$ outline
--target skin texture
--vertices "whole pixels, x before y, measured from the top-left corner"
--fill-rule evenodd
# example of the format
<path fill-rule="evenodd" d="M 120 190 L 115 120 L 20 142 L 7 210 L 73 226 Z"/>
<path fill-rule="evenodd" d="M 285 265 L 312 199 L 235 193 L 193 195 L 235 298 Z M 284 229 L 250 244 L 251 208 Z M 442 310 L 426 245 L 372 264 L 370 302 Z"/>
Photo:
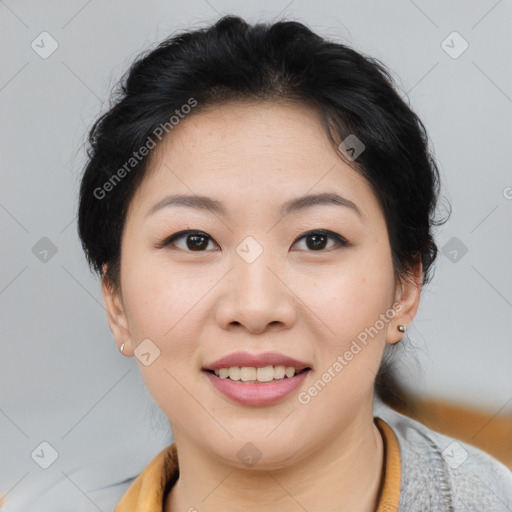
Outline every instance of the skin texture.
<path fill-rule="evenodd" d="M 165 510 L 235 510 L 324 511 L 333 510 L 368 511 L 375 510 L 383 462 L 382 438 L 373 422 L 372 406 L 374 382 L 386 343 L 396 343 L 404 336 L 396 329 L 399 324 L 410 325 L 418 307 L 421 284 L 421 263 L 414 271 L 412 280 L 396 281 L 383 211 L 368 182 L 344 161 L 330 143 L 315 112 L 308 107 L 272 102 L 232 103 L 199 112 L 183 120 L 153 152 L 150 169 L 131 202 L 123 235 L 121 257 L 121 289 L 116 293 L 104 278 L 103 289 L 109 323 L 118 347 L 125 343 L 124 354 L 131 357 L 141 340 L 151 339 L 161 354 L 149 367 L 136 360 L 149 392 L 171 421 L 179 456 L 180 478 L 166 499 Z M 313 368 L 299 390 L 274 405 L 253 407 L 236 404 L 219 393 L 200 370 L 206 364 L 239 350 L 257 354 L 273 350 L 306 362 Z M 310 387 L 351 345 L 352 341 L 398 301 L 400 310 L 324 388 L 306 404 L 300 403 L 297 395 Z M 222 202 L 228 211 L 227 217 L 185 207 L 167 207 L 148 215 L 148 211 L 165 196 L 178 193 L 207 195 Z M 305 195 L 334 191 L 356 204 L 361 215 L 346 207 L 322 204 L 282 217 L 279 212 L 284 201 Z M 163 248 L 155 247 L 172 234 L 189 229 L 207 233 L 202 250 L 191 250 L 186 236 Z M 349 247 L 329 238 L 319 250 L 303 234 L 318 229 L 330 230 L 349 240 Z M 263 254 L 248 264 L 235 250 L 250 235 L 263 247 Z M 263 454 L 256 465 L 248 469 L 236 454 L 249 441 Z"/>

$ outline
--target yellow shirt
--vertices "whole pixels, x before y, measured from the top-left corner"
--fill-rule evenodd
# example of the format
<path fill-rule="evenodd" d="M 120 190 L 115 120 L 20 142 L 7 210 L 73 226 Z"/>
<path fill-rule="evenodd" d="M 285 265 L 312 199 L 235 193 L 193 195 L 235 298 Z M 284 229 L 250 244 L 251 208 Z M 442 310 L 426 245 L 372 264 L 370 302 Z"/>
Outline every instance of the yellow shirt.
<path fill-rule="evenodd" d="M 162 512 L 165 500 L 168 493 L 179 477 L 179 470 L 176 445 L 172 444 L 159 453 L 138 476 L 133 482 L 113 512 Z M 396 512 L 398 508 L 401 486 L 401 468 L 399 446 L 395 435 L 389 425 L 380 418 L 375 418 L 375 422 L 382 436 L 384 448 L 384 468 L 381 486 L 380 497 L 376 512 Z"/>

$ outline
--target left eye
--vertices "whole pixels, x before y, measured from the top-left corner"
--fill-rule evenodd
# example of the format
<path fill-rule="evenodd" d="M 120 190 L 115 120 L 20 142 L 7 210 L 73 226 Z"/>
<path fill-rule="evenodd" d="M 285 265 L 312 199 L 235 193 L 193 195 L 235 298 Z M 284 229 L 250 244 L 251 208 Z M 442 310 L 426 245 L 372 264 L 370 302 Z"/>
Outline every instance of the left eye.
<path fill-rule="evenodd" d="M 316 231 L 312 231 L 305 234 L 298 238 L 294 244 L 295 245 L 300 241 L 304 239 L 306 242 L 306 247 L 313 251 L 318 251 L 325 250 L 328 240 L 334 241 L 334 245 L 338 244 L 342 246 L 347 246 L 348 242 L 344 238 L 337 234 L 330 231 L 324 230 L 320 230 Z"/>

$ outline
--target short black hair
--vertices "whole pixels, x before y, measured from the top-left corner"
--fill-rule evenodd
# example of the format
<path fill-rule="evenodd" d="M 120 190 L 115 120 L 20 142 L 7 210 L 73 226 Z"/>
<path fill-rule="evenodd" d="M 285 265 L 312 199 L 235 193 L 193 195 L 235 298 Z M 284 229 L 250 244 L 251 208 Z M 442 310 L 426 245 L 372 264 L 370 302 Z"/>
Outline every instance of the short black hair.
<path fill-rule="evenodd" d="M 350 136 L 364 145 L 364 150 L 355 160 L 347 159 L 347 153 L 340 150 L 340 156 L 368 180 L 380 202 L 385 216 L 396 276 L 406 276 L 420 260 L 423 267 L 423 283 L 429 282 L 437 250 L 433 234 L 436 208 L 439 192 L 439 174 L 424 125 L 399 94 L 389 71 L 379 60 L 366 56 L 343 44 L 326 40 L 298 21 L 283 21 L 250 25 L 238 16 L 225 16 L 209 27 L 183 32 L 166 39 L 155 48 L 139 56 L 120 82 L 112 107 L 95 122 L 89 133 L 88 159 L 80 188 L 78 223 L 79 235 L 91 268 L 104 276 L 116 288 L 119 284 L 122 233 L 129 204 L 148 167 L 149 155 L 141 156 L 140 149 L 161 138 L 154 135 L 172 131 L 172 118 L 184 113 L 192 116 L 204 109 L 236 100 L 254 100 L 295 101 L 315 108 L 333 145 L 337 148 Z"/>

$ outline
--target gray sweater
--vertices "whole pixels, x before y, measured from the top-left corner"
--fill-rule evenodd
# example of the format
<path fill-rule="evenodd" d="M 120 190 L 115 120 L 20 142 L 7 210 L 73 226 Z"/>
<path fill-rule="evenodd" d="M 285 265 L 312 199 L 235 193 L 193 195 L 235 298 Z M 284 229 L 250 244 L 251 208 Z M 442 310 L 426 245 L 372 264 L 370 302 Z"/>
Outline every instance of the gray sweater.
<path fill-rule="evenodd" d="M 438 433 L 428 428 L 422 424 L 395 411 L 375 398 L 374 407 L 374 416 L 380 417 L 389 424 L 398 439 L 401 461 L 401 487 L 399 512 L 450 512 L 512 512 L 512 472 L 504 465 L 486 453 L 466 443 Z"/>

